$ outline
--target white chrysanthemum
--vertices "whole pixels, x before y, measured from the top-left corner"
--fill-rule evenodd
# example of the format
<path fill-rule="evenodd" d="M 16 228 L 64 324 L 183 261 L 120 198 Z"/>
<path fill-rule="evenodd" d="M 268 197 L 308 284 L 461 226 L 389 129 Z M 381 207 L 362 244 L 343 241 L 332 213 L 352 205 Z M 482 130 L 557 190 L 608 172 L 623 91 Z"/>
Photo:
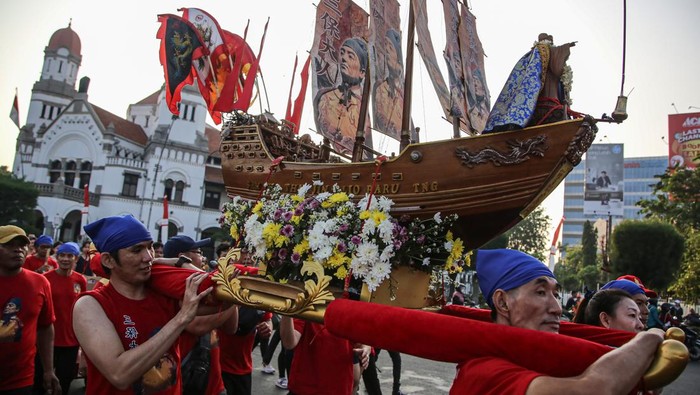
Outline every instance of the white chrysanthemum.
<path fill-rule="evenodd" d="M 372 236 L 375 232 L 376 228 L 374 221 L 370 220 L 364 222 L 362 230 L 363 239 L 367 239 Z"/>
<path fill-rule="evenodd" d="M 452 251 L 453 245 L 453 241 L 446 241 L 444 244 L 444 246 L 445 250 L 449 252 Z"/>
<path fill-rule="evenodd" d="M 304 183 L 298 190 L 297 195 L 301 197 L 304 197 L 309 190 L 311 189 L 311 185 L 307 183 Z"/>
<path fill-rule="evenodd" d="M 439 224 L 442 222 L 441 216 L 440 212 L 436 212 L 433 218 L 436 223 Z"/>
<path fill-rule="evenodd" d="M 313 252 L 314 259 L 319 262 L 324 262 L 328 259 L 329 259 L 333 252 L 333 246 L 331 245 L 325 245 Z"/>
<path fill-rule="evenodd" d="M 429 266 L 430 264 L 430 259 L 429 257 L 425 257 L 423 260 L 422 265 L 425 266 Z"/>
<path fill-rule="evenodd" d="M 380 255 L 379 259 L 381 263 L 390 263 L 395 254 L 394 251 L 393 244 L 389 244 L 386 248 L 383 249 Z"/>
<path fill-rule="evenodd" d="M 327 192 L 323 192 L 317 195 L 316 194 L 316 199 L 320 202 L 322 202 L 328 199 L 332 194 L 333 193 Z"/>
<path fill-rule="evenodd" d="M 393 239 L 393 232 L 394 224 L 388 219 L 383 220 L 378 226 L 379 235 L 382 241 L 386 244 L 391 244 Z"/>
<path fill-rule="evenodd" d="M 377 205 L 379 209 L 385 212 L 389 212 L 394 203 L 392 200 L 384 196 L 379 196 L 377 199 Z"/>
<path fill-rule="evenodd" d="M 327 237 L 323 231 L 323 223 L 315 223 L 310 231 L 309 229 L 309 234 L 308 238 L 309 242 L 309 247 L 315 251 L 320 249 L 324 247 L 327 243 Z"/>
<path fill-rule="evenodd" d="M 317 180 L 313 181 L 313 185 L 316 186 L 321 186 L 325 183 L 322 182 L 324 181 Z"/>

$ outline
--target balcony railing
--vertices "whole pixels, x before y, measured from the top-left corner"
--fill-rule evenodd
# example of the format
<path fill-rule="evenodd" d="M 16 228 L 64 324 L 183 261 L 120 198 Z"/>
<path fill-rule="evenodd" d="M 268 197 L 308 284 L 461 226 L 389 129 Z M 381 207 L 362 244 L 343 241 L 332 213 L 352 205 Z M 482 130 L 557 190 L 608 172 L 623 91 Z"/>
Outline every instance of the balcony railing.
<path fill-rule="evenodd" d="M 39 191 L 40 196 L 54 197 L 73 201 L 81 203 L 83 202 L 84 194 L 84 189 L 76 188 L 57 183 L 49 184 L 35 183 L 34 185 Z M 90 192 L 89 195 L 89 202 L 91 206 L 99 206 L 100 200 L 100 195 Z"/>

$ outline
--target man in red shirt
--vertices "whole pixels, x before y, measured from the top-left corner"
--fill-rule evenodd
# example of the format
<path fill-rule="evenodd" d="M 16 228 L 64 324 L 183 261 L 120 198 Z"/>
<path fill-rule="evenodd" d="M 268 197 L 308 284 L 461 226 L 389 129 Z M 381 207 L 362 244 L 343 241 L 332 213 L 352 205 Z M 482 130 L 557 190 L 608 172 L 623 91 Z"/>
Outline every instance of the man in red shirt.
<path fill-rule="evenodd" d="M 220 362 L 223 379 L 228 394 L 243 395 L 250 395 L 252 391 L 252 373 L 253 369 L 252 354 L 256 334 L 263 338 L 269 338 L 272 332 L 271 313 L 267 313 L 245 306 L 239 308 L 238 327 L 225 326 L 220 334 L 220 345 L 221 349 Z"/>
<path fill-rule="evenodd" d="M 51 286 L 56 318 L 55 324 L 54 353 L 54 364 L 64 395 L 69 393 L 70 385 L 74 377 L 79 346 L 74 334 L 71 321 L 71 313 L 73 305 L 80 293 L 87 291 L 87 282 L 85 277 L 72 270 L 80 253 L 77 244 L 68 241 L 57 248 L 58 268 L 44 274 Z"/>
<path fill-rule="evenodd" d="M 187 325 L 195 319 L 200 301 L 213 291 L 211 286 L 198 294 L 198 288 L 205 278 L 207 273 L 194 273 L 187 277 L 183 299 L 179 308 L 177 302 L 149 289 L 146 284 L 150 277 L 153 255 L 151 234 L 142 223 L 130 215 L 107 217 L 86 225 L 84 229 L 101 254 L 101 265 L 109 279 L 109 284 L 82 295 L 75 303 L 73 311 L 73 327 L 77 338 L 87 358 L 88 370 L 86 393 L 132 394 L 136 393 L 181 394 L 180 359 L 178 348 L 178 338 Z"/>
<path fill-rule="evenodd" d="M 633 390 L 650 364 L 658 346 L 664 339 L 664 332 L 655 329 L 638 334 L 627 343 L 601 357 L 580 375 L 575 377 L 555 377 L 531 370 L 499 357 L 485 357 L 472 359 L 460 365 L 450 394 L 477 394 L 534 394 L 587 393 L 605 388 L 608 393 L 628 393 Z M 480 288 L 491 309 L 492 320 L 497 324 L 553 333 L 559 332 L 562 309 L 559 299 L 559 285 L 551 271 L 543 263 L 532 257 L 516 250 L 501 249 L 497 250 L 479 250 L 476 256 L 476 270 Z"/>
<path fill-rule="evenodd" d="M 348 340 L 334 336 L 327 331 L 323 325 L 289 317 L 283 315 L 280 320 L 280 335 L 283 347 L 289 350 L 294 350 L 294 355 L 288 381 L 288 390 L 295 395 L 322 395 L 326 394 L 349 395 L 354 393 L 354 384 L 353 367 L 355 356 L 359 356 L 361 366 L 363 370 L 367 368 L 371 349 L 368 345 L 355 348 Z"/>
<path fill-rule="evenodd" d="M 43 381 L 45 389 L 53 394 L 60 394 L 60 385 L 53 368 L 54 310 L 49 282 L 41 275 L 22 268 L 26 256 L 29 240 L 22 229 L 12 225 L 0 226 L 0 306 L 3 310 L 0 322 L 0 394 L 6 391 L 15 394 L 30 395 L 34 379 L 34 361 L 37 350 L 44 368 Z"/>
<path fill-rule="evenodd" d="M 43 273 L 58 267 L 56 260 L 50 256 L 50 251 L 53 246 L 53 239 L 49 236 L 43 235 L 35 240 L 35 248 L 36 252 L 26 258 L 23 267 L 34 272 Z"/>

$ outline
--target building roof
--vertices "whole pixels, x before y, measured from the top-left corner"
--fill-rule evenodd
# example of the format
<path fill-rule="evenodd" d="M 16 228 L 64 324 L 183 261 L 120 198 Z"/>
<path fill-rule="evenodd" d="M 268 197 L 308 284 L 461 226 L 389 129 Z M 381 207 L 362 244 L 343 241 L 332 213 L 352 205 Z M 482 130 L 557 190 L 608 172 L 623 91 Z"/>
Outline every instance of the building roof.
<path fill-rule="evenodd" d="M 220 157 L 220 148 L 221 138 L 219 129 L 216 128 L 209 125 L 205 125 L 205 134 L 208 140 L 208 148 L 209 156 Z"/>
<path fill-rule="evenodd" d="M 72 30 L 70 22 L 68 27 L 57 30 L 52 36 L 50 40 L 48 45 L 48 49 L 52 50 L 56 50 L 60 48 L 67 48 L 72 55 L 81 56 L 81 42 L 79 36 Z"/>
<path fill-rule="evenodd" d="M 99 107 L 93 104 L 91 106 L 104 126 L 107 127 L 111 124 L 113 124 L 115 129 L 115 133 L 119 136 L 132 141 L 138 144 L 146 145 L 148 139 L 146 134 L 141 126 L 132 122 L 126 120 Z"/>
<path fill-rule="evenodd" d="M 140 101 L 135 104 L 137 105 L 155 105 L 157 104 L 157 100 L 161 91 L 161 88 L 150 95 L 146 97 Z"/>
<path fill-rule="evenodd" d="M 218 184 L 224 184 L 222 169 L 218 167 L 206 166 L 205 169 L 205 181 Z"/>

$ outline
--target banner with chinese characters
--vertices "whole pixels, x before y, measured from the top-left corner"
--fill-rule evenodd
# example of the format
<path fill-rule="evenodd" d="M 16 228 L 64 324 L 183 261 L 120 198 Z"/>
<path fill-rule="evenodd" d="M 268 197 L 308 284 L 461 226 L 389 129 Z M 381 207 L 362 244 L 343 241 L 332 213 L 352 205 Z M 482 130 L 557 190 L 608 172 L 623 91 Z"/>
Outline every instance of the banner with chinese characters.
<path fill-rule="evenodd" d="M 624 148 L 622 144 L 593 144 L 586 153 L 585 168 L 584 209 L 584 214 L 602 216 L 624 216 Z"/>
<path fill-rule="evenodd" d="M 695 113 L 673 114 L 668 115 L 669 133 L 668 145 L 669 151 L 669 166 L 673 167 L 677 166 L 689 168 L 695 168 L 700 166 L 700 112 Z"/>

